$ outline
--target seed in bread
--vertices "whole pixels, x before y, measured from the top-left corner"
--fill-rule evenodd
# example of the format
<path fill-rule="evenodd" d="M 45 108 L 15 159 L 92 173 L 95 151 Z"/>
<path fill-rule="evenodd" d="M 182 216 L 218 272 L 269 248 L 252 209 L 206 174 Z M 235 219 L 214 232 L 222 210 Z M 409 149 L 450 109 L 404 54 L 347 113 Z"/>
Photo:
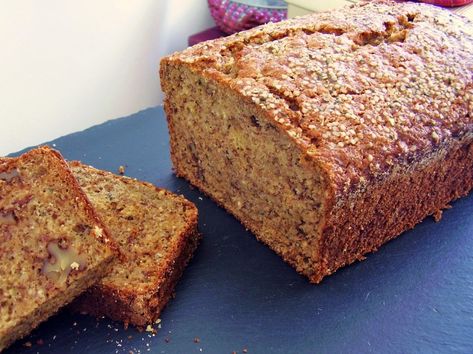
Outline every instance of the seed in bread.
<path fill-rule="evenodd" d="M 106 274 L 114 257 L 114 244 L 107 230 L 103 226 L 60 154 L 46 147 L 42 147 L 26 153 L 17 158 L 0 158 L 0 351 L 16 340 L 27 334 L 40 323 L 53 314 Z M 91 231 L 95 227 L 99 227 L 103 230 L 103 237 L 99 240 Z M 108 241 L 106 246 L 104 240 Z"/>
<path fill-rule="evenodd" d="M 230 211 L 263 242 L 268 245 L 313 282 L 318 282 L 325 276 L 373 251 L 430 215 L 435 214 L 452 200 L 468 193 L 473 185 L 473 26 L 469 20 L 437 7 L 409 2 L 369 1 L 345 8 L 267 25 L 227 37 L 202 43 L 161 60 L 160 74 L 170 135 L 171 155 L 176 174 L 187 179 Z"/>
<path fill-rule="evenodd" d="M 111 272 L 102 281 L 91 288 L 73 304 L 76 310 L 98 316 L 104 315 L 110 318 L 132 324 L 143 328 L 155 321 L 173 293 L 176 284 L 197 245 L 199 238 L 197 230 L 197 209 L 193 204 L 183 198 L 144 182 L 106 172 L 75 162 L 71 162 L 71 169 L 102 219 L 112 232 L 119 245 L 123 258 L 115 263 Z"/>

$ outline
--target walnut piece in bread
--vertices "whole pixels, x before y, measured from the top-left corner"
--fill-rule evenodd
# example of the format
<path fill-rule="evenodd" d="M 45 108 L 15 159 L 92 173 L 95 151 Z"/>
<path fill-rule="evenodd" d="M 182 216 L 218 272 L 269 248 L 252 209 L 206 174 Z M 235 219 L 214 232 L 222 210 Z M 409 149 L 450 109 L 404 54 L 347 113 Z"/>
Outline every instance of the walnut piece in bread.
<path fill-rule="evenodd" d="M 26 335 L 41 322 L 45 320 L 63 306 L 67 304 L 87 288 L 102 278 L 110 269 L 111 263 L 115 257 L 116 247 L 64 160 L 59 153 L 46 147 L 41 147 L 30 151 L 17 158 L 0 158 L 0 351 L 16 340 Z M 89 232 L 95 226 L 104 229 L 102 239 L 95 237 Z M 108 240 L 107 244 L 102 240 Z"/>

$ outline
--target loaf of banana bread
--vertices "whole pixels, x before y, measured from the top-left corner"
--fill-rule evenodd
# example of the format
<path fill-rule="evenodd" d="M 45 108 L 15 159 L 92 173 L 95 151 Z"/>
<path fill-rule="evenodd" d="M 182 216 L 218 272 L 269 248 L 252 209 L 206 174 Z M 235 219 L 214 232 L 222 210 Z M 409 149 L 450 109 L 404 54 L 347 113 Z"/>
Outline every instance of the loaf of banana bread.
<path fill-rule="evenodd" d="M 32 150 L 18 158 L 0 159 L 0 351 L 17 339 L 25 335 L 60 308 L 70 302 L 85 289 L 101 279 L 109 271 L 114 255 L 114 242 L 109 237 L 108 231 L 102 224 L 59 153 L 46 147 Z"/>
<path fill-rule="evenodd" d="M 192 203 L 181 197 L 147 183 L 101 171 L 77 162 L 70 162 L 71 169 L 102 219 L 112 232 L 120 248 L 122 259 L 115 262 L 110 273 L 73 303 L 74 310 L 97 316 L 105 315 L 110 318 L 142 327 L 155 321 L 173 293 L 175 286 L 199 241 L 199 234 L 197 230 L 197 209 Z"/>
<path fill-rule="evenodd" d="M 164 58 L 161 63 L 160 74 L 171 141 L 171 156 L 176 172 L 206 193 L 233 214 L 260 239 L 313 282 L 319 282 L 325 276 L 373 251 L 430 215 L 438 217 L 449 202 L 468 193 L 473 185 L 473 25 L 468 19 L 436 7 L 408 2 L 399 4 L 389 1 L 369 1 L 331 12 L 320 13 L 260 27 L 224 38 L 202 43 Z"/>

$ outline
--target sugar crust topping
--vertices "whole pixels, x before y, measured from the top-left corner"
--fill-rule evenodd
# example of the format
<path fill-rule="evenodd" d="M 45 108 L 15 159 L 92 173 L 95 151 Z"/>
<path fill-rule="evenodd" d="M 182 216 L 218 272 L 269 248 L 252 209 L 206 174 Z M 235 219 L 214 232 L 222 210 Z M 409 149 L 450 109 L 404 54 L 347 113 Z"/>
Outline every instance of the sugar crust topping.
<path fill-rule="evenodd" d="M 347 185 L 358 183 L 392 169 L 395 164 L 406 164 L 437 150 L 453 139 L 458 139 L 473 132 L 473 27 L 470 20 L 432 6 L 409 3 L 397 4 L 387 1 L 373 1 L 331 12 L 317 14 L 261 27 L 222 39 L 203 43 L 173 55 L 169 59 L 188 63 L 208 77 L 224 82 L 255 103 L 311 155 L 331 166 L 336 176 Z"/>

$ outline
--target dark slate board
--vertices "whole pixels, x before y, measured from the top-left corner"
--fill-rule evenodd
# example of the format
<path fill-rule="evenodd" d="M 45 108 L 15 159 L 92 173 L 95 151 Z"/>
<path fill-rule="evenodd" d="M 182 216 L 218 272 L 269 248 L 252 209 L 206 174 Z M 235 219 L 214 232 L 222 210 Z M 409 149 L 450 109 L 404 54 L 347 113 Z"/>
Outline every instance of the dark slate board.
<path fill-rule="evenodd" d="M 452 209 L 446 211 L 441 222 L 436 223 L 430 218 L 383 247 L 364 261 L 342 269 L 319 285 L 311 285 L 264 245 L 260 243 L 234 218 L 183 180 L 173 176 L 169 157 L 168 136 L 162 108 L 157 107 L 49 142 L 70 159 L 79 159 L 100 168 L 116 172 L 120 165 L 127 165 L 126 174 L 183 194 L 198 206 L 200 213 L 200 229 L 205 237 L 176 289 L 177 295 L 162 313 L 162 327 L 156 336 L 130 328 L 126 331 L 121 324 L 62 311 L 35 330 L 31 336 L 18 342 L 4 353 L 126 353 L 132 352 L 173 353 L 242 353 L 245 347 L 249 353 L 427 353 L 442 352 L 473 353 L 473 195 L 454 202 Z M 33 344 L 30 348 L 23 346 L 27 342 Z M 45 343 L 36 344 L 39 338 Z"/>

